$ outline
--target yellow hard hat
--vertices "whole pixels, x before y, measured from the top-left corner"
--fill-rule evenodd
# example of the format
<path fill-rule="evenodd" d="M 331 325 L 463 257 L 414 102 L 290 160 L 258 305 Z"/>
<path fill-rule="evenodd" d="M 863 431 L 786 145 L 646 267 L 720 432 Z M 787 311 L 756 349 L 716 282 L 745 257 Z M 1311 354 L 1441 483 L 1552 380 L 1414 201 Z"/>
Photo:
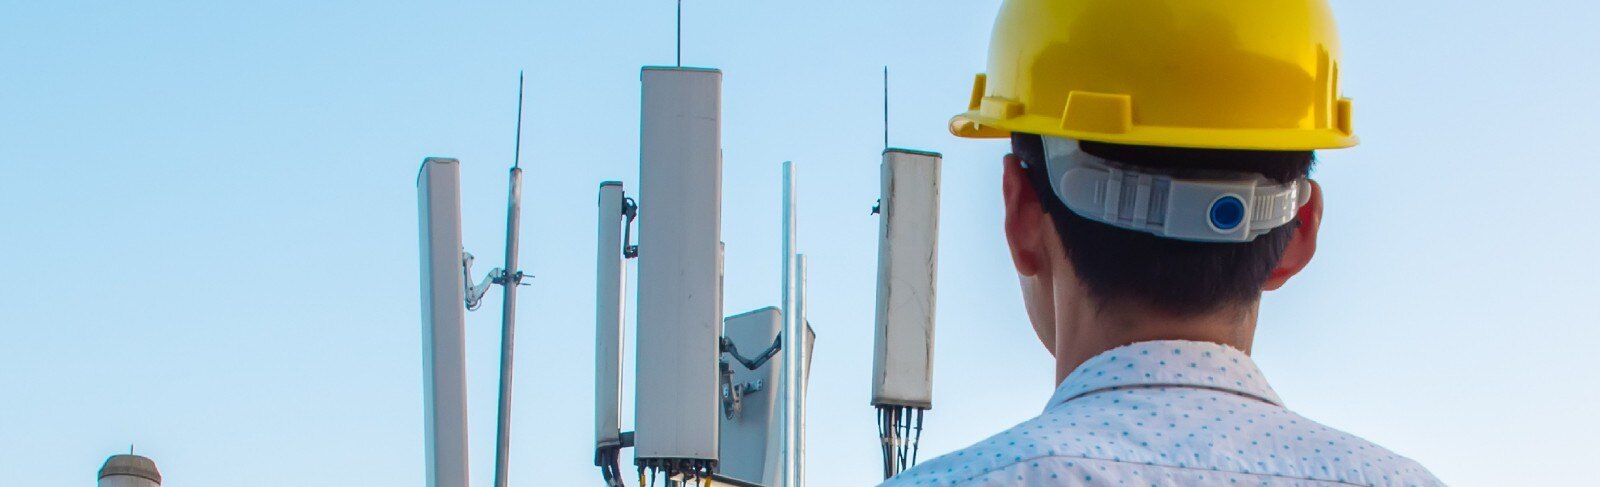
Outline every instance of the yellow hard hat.
<path fill-rule="evenodd" d="M 1302 150 L 1351 147 L 1358 142 L 1351 129 L 1351 102 L 1339 90 L 1339 46 L 1334 20 L 1324 0 L 1005 0 L 992 32 L 987 72 L 976 76 L 968 111 L 950 120 L 950 132 L 961 137 L 1007 137 L 1012 131 L 1120 144 L 1217 149 Z"/>

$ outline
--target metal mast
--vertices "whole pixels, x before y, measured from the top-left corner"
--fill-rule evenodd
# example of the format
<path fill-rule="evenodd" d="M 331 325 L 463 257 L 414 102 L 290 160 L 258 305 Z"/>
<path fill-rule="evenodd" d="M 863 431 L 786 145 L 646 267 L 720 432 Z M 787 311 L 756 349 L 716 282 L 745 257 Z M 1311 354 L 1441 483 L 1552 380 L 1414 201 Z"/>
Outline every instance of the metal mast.
<path fill-rule="evenodd" d="M 783 346 L 782 376 L 783 390 L 782 411 L 783 422 L 782 471 L 782 486 L 787 487 L 799 487 L 800 479 L 799 420 L 799 403 L 802 387 L 800 383 L 803 365 L 801 361 L 804 338 L 803 326 L 798 315 L 796 237 L 796 219 L 795 170 L 792 161 L 785 161 L 782 166 L 782 226 L 782 251 L 783 255 L 782 268 L 781 301 L 784 321 L 782 334 Z"/>
<path fill-rule="evenodd" d="M 518 268 L 518 257 L 522 171 L 520 167 L 520 132 L 522 121 L 523 93 L 523 73 L 519 71 L 518 103 L 514 163 L 509 174 L 509 191 L 506 230 L 505 270 L 502 275 L 503 299 L 502 313 L 501 354 L 498 399 L 497 438 L 495 462 L 495 487 L 508 487 L 508 463 L 510 436 L 510 416 L 511 412 L 516 301 L 516 291 L 524 274 Z"/>

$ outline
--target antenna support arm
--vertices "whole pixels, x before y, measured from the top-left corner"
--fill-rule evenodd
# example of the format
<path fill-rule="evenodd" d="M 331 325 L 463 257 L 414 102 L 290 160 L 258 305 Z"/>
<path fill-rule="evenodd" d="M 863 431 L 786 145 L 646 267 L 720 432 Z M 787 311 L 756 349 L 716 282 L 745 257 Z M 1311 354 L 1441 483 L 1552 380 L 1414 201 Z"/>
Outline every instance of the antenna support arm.
<path fill-rule="evenodd" d="M 748 370 L 755 370 L 762 366 L 780 351 L 782 350 L 782 344 L 783 338 L 780 334 L 766 350 L 753 359 L 746 358 L 739 353 L 734 343 L 729 339 L 725 337 L 721 337 L 721 350 L 729 354 L 744 367 Z"/>
<path fill-rule="evenodd" d="M 463 252 L 463 280 L 466 284 L 465 293 L 465 305 L 468 310 L 475 310 L 480 307 L 482 298 L 494 284 L 503 282 L 505 272 L 499 268 L 494 268 L 477 284 L 473 284 L 472 269 L 474 258 L 471 253 Z M 521 273 L 517 272 L 517 278 L 520 282 Z"/>

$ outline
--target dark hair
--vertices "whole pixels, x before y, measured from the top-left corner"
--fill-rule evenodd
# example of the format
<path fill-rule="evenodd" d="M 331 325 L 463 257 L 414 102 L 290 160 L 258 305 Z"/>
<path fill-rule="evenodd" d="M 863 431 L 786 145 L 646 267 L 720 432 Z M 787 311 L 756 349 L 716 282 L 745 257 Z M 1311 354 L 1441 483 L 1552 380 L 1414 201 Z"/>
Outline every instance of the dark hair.
<path fill-rule="evenodd" d="M 1148 305 L 1160 311 L 1181 316 L 1193 316 L 1253 302 L 1258 299 L 1264 282 L 1282 257 L 1298 219 L 1245 243 L 1203 243 L 1163 238 L 1086 219 L 1070 211 L 1052 191 L 1046 168 L 1041 136 L 1018 133 L 1012 136 L 1013 153 L 1023 161 L 1043 208 L 1051 216 L 1076 275 L 1086 285 L 1091 297 L 1103 303 Z M 1079 148 L 1087 153 L 1150 172 L 1190 178 L 1219 171 L 1258 173 L 1281 183 L 1308 175 L 1313 162 L 1313 152 L 1196 149 L 1124 145 L 1082 141 Z"/>

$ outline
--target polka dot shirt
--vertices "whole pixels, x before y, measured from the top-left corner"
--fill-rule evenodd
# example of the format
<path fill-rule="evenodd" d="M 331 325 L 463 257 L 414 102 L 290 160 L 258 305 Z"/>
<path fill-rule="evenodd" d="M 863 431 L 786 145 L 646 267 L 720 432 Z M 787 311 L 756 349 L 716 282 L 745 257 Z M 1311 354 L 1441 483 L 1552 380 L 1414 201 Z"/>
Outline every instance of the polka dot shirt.
<path fill-rule="evenodd" d="M 1357 437 L 1316 423 L 1286 409 L 1253 362 L 1241 351 L 1215 343 L 1180 341 L 1140 342 L 1104 352 L 1079 366 L 1060 384 L 1041 415 L 965 449 L 923 463 L 882 484 L 889 487 L 940 486 L 1044 486 L 1049 485 L 1166 486 L 1208 485 L 1283 486 L 1425 486 L 1444 485 L 1418 464 Z"/>

